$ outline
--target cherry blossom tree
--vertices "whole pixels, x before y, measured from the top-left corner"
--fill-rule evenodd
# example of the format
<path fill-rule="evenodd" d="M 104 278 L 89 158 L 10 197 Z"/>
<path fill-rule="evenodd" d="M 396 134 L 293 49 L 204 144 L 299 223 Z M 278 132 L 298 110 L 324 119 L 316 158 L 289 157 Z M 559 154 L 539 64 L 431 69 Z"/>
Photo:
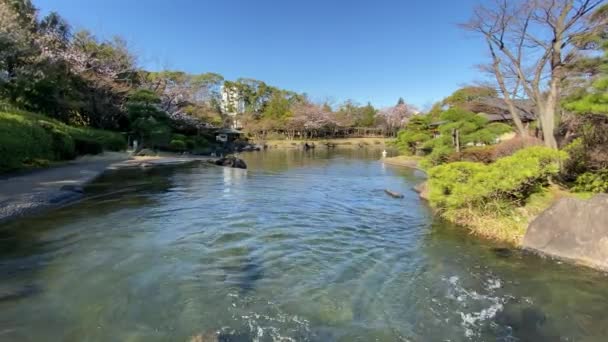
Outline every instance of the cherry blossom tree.
<path fill-rule="evenodd" d="M 414 107 L 407 104 L 403 101 L 399 101 L 397 105 L 380 110 L 378 118 L 379 122 L 379 126 L 383 127 L 386 133 L 390 135 L 396 135 L 397 132 L 408 123 L 409 119 L 417 113 L 417 111 Z"/>

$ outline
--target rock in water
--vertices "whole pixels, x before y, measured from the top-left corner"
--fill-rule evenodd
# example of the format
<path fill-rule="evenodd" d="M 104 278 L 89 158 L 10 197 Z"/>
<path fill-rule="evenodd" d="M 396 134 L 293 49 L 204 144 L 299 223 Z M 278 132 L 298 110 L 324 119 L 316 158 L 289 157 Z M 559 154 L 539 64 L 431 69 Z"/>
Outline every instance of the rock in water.
<path fill-rule="evenodd" d="M 241 159 L 232 156 L 228 156 L 211 162 L 214 164 L 220 166 L 230 167 L 234 168 L 247 169 L 247 166 L 245 162 Z"/>
<path fill-rule="evenodd" d="M 385 193 L 394 198 L 398 198 L 399 199 L 404 198 L 404 195 L 387 189 L 386 188 Z"/>
<path fill-rule="evenodd" d="M 419 195 L 421 199 L 429 201 L 429 195 L 428 182 L 425 181 L 425 182 L 419 184 L 414 187 L 414 189 Z"/>
<path fill-rule="evenodd" d="M 600 269 L 608 270 L 608 194 L 597 195 L 588 201 L 571 198 L 565 198 L 560 200 L 540 215 L 530 224 L 523 241 L 524 248 Z"/>

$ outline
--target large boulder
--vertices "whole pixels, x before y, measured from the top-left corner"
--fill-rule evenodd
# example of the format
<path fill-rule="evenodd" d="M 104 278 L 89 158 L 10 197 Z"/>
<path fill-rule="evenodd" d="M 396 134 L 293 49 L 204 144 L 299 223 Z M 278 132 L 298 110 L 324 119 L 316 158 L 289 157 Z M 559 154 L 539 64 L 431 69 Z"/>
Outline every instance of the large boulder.
<path fill-rule="evenodd" d="M 598 195 L 587 201 L 570 198 L 561 199 L 540 215 L 530 224 L 523 241 L 523 248 L 559 258 L 564 259 L 596 268 L 608 270 L 608 194 Z"/>

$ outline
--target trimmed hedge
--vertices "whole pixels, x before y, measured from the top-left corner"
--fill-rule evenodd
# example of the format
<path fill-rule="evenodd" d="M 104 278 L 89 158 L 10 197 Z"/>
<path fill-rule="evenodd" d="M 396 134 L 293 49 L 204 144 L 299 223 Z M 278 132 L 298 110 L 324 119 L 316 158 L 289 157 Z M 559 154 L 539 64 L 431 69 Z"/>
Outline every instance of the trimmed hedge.
<path fill-rule="evenodd" d="M 69 126 L 60 122 L 41 115 L 12 109 L 10 112 L 0 111 L 0 172 L 17 169 L 30 166 L 32 160 L 38 160 L 37 164 L 43 164 L 43 160 L 51 161 L 68 160 L 82 154 L 98 154 L 105 150 L 119 151 L 126 149 L 126 141 L 122 135 L 114 132 Z"/>
<path fill-rule="evenodd" d="M 438 166 L 429 170 L 429 199 L 432 206 L 440 210 L 449 210 L 465 208 L 485 209 L 523 204 L 530 195 L 538 190 L 548 182 L 549 177 L 557 175 L 559 171 L 559 163 L 568 157 L 565 152 L 537 146 L 523 149 L 508 157 L 502 158 L 489 165 L 472 162 L 456 162 Z"/>
<path fill-rule="evenodd" d="M 104 148 L 100 142 L 87 138 L 82 138 L 80 137 L 75 139 L 75 150 L 78 155 L 95 155 L 103 153 Z"/>
<path fill-rule="evenodd" d="M 576 180 L 574 185 L 573 190 L 579 192 L 604 193 L 608 193 L 608 169 L 592 172 L 587 172 L 579 176 Z"/>
<path fill-rule="evenodd" d="M 451 154 L 448 159 L 448 162 L 466 161 L 473 162 L 478 162 L 488 164 L 495 161 L 495 145 L 490 145 L 492 146 L 474 147 L 468 148 L 460 152 L 455 152 Z"/>
<path fill-rule="evenodd" d="M 24 160 L 45 159 L 49 160 L 54 159 L 55 155 L 53 148 L 53 138 L 46 129 L 39 125 L 34 121 L 26 120 L 21 115 L 5 113 L 0 112 L 0 170 L 7 170 L 21 168 Z"/>
<path fill-rule="evenodd" d="M 181 140 L 172 140 L 169 145 L 169 148 L 174 151 L 179 152 L 185 151 L 187 146 L 186 147 L 186 142 L 185 142 Z"/>

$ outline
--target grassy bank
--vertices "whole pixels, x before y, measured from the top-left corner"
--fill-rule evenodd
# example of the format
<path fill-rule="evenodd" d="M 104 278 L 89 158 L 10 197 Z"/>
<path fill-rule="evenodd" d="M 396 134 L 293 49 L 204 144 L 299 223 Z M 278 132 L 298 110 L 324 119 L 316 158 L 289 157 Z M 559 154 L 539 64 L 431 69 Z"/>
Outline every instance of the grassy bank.
<path fill-rule="evenodd" d="M 45 166 L 54 161 L 70 160 L 79 155 L 90 154 L 98 154 L 106 150 L 114 151 L 123 150 L 126 146 L 125 138 L 119 133 L 80 127 L 70 126 L 42 115 L 11 109 L 5 108 L 0 111 L 0 172 L 15 170 L 26 168 Z"/>
<path fill-rule="evenodd" d="M 589 198 L 590 194 L 586 193 L 575 193 L 569 192 L 556 186 L 552 186 L 542 190 L 541 192 L 531 195 L 524 205 L 505 211 L 483 211 L 472 208 L 466 208 L 451 210 L 442 213 L 443 217 L 452 222 L 469 229 L 472 234 L 488 239 L 515 246 L 520 246 L 529 224 L 539 215 L 561 198 L 573 197 L 583 199 Z"/>
<path fill-rule="evenodd" d="M 430 205 L 443 217 L 457 224 L 467 227 L 475 234 L 495 240 L 515 245 L 520 244 L 530 222 L 559 198 L 572 195 L 552 184 L 550 180 L 558 175 L 562 162 L 568 158 L 567 153 L 543 147 L 536 146 L 522 149 L 509 156 L 501 158 L 489 164 L 477 162 L 452 162 L 428 169 L 428 189 Z"/>
<path fill-rule="evenodd" d="M 318 147 L 324 147 L 328 145 L 332 145 L 336 147 L 342 147 L 346 148 L 350 147 L 354 148 L 371 147 L 377 147 L 384 148 L 392 140 L 385 138 L 339 138 L 337 139 L 319 139 L 297 140 L 265 140 L 255 141 L 259 144 L 265 144 L 270 148 L 299 148 L 306 143 L 313 143 Z"/>

